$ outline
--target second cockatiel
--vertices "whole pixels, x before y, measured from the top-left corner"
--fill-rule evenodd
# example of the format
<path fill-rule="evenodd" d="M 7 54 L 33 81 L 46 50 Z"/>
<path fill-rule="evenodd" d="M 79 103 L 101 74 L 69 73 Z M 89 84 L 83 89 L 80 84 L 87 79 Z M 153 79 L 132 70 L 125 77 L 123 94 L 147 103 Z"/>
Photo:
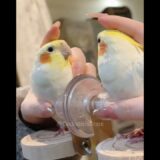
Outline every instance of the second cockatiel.
<path fill-rule="evenodd" d="M 106 90 L 112 100 L 116 102 L 116 101 L 133 98 L 141 96 L 143 96 L 144 86 L 144 55 L 143 46 L 138 43 L 135 41 L 130 37 L 116 30 L 107 30 L 100 32 L 98 35 L 98 72 L 103 86 Z M 143 140 L 143 131 L 142 129 L 138 129 L 128 134 L 126 137 L 142 137 Z M 133 142 L 135 141 L 137 140 L 133 140 Z"/>
<path fill-rule="evenodd" d="M 41 100 L 45 102 L 48 102 L 54 106 L 54 105 L 57 100 L 63 93 L 67 85 L 72 78 L 73 78 L 71 65 L 70 60 L 71 50 L 67 43 L 63 40 L 57 40 L 50 42 L 43 46 L 42 47 L 37 53 L 31 75 L 31 83 L 33 92 L 39 100 Z M 54 115 L 53 119 L 55 116 L 57 121 L 57 116 Z"/>
<path fill-rule="evenodd" d="M 144 72 L 144 66 L 143 68 L 144 58 L 143 49 L 142 45 L 141 45 L 135 41 L 130 37 L 116 30 L 107 30 L 100 32 L 98 35 L 98 72 L 101 80 L 104 87 L 107 91 L 112 99 L 117 100 L 127 99 L 136 97 L 144 95 L 143 94 L 144 86 L 143 87 L 144 80 L 143 76 Z"/>

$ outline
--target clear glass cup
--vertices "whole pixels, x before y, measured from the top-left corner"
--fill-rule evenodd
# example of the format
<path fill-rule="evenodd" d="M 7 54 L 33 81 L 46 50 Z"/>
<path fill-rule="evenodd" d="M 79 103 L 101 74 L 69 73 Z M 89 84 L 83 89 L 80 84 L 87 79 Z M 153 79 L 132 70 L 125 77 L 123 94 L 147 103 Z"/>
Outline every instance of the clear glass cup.
<path fill-rule="evenodd" d="M 99 80 L 94 77 L 87 75 L 80 75 L 76 77 L 68 84 L 68 85 L 63 95 L 60 99 L 58 99 L 54 106 L 57 116 L 63 120 L 64 120 L 67 126 L 72 133 L 73 134 L 79 137 L 85 138 L 89 138 L 94 136 L 94 132 L 93 125 L 91 117 L 92 114 L 95 110 L 100 109 L 107 106 L 112 103 L 113 103 L 107 93 L 102 86 L 102 85 Z"/>

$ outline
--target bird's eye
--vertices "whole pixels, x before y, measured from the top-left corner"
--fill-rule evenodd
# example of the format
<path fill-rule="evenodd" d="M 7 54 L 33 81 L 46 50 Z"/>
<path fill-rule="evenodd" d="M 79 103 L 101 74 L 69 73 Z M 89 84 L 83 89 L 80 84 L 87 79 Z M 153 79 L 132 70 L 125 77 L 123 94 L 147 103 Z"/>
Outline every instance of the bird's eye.
<path fill-rule="evenodd" d="M 98 38 L 97 41 L 99 44 L 101 42 L 100 38 Z"/>
<path fill-rule="evenodd" d="M 53 47 L 49 47 L 48 50 L 48 52 L 51 52 L 55 49 Z"/>

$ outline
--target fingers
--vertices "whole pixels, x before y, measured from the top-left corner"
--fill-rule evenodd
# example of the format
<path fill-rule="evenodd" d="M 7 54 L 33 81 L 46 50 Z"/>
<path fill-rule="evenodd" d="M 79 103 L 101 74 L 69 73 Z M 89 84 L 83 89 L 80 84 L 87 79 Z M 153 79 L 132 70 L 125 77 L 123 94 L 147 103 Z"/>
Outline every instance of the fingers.
<path fill-rule="evenodd" d="M 92 18 L 96 18 L 99 23 L 104 27 L 110 29 L 116 29 L 130 36 L 138 42 L 142 44 L 143 46 L 144 40 L 144 27 L 143 23 L 136 21 L 135 20 L 124 17 L 111 15 L 99 13 L 92 13 L 87 15 Z"/>
<path fill-rule="evenodd" d="M 86 63 L 85 66 L 85 74 L 90 75 L 96 77 L 96 67 L 91 63 Z"/>
<path fill-rule="evenodd" d="M 60 27 L 61 23 L 58 21 L 55 23 L 54 23 L 50 29 L 44 37 L 43 42 L 42 40 L 41 46 L 42 46 L 47 43 L 51 41 L 59 39 L 60 35 Z"/>
<path fill-rule="evenodd" d="M 30 90 L 29 92 L 24 100 L 21 105 L 21 111 L 24 119 L 29 122 L 34 123 L 38 123 L 40 122 L 42 118 L 48 118 L 53 116 L 52 105 L 50 103 L 44 102 L 40 102 Z"/>
<path fill-rule="evenodd" d="M 85 73 L 85 69 L 86 59 L 82 51 L 78 48 L 75 47 L 71 49 L 72 51 L 72 55 L 70 59 L 72 67 L 73 76 L 75 76 L 80 74 L 84 74 Z"/>
<path fill-rule="evenodd" d="M 94 113 L 94 115 L 102 119 L 110 119 L 127 120 L 143 120 L 144 116 L 144 102 L 143 97 L 137 97 L 139 98 L 128 99 L 130 100 L 125 100 L 112 104 L 109 106 L 107 106 L 99 110 L 96 110 Z"/>
<path fill-rule="evenodd" d="M 96 71 L 95 67 L 91 64 L 86 64 L 86 59 L 82 51 L 81 50 L 81 49 L 75 47 L 70 50 L 72 50 L 72 54 L 70 58 L 70 61 L 72 65 L 72 69 L 73 75 L 74 76 L 81 74 L 86 74 L 84 73 L 95 76 L 96 75 Z M 60 25 L 61 25 L 59 21 L 57 21 L 57 22 L 53 24 L 51 28 L 47 33 L 42 42 L 41 46 L 42 46 L 47 43 L 53 40 L 59 39 L 60 35 Z"/>
<path fill-rule="evenodd" d="M 70 60 L 72 67 L 72 71 L 74 76 L 82 74 L 85 74 L 90 75 L 96 77 L 96 68 L 93 64 L 89 63 L 86 63 L 86 59 L 82 51 L 81 50 L 81 49 L 75 47 L 71 49 L 72 51 L 72 55 L 70 59 Z"/>

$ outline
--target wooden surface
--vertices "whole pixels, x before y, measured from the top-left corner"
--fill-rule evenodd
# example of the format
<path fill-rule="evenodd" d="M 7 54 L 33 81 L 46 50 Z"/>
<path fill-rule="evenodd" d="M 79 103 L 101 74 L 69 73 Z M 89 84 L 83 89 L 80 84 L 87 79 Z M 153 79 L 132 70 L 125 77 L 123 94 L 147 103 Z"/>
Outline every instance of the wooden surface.
<path fill-rule="evenodd" d="M 68 157 L 72 157 L 77 154 L 76 153 L 75 150 L 73 146 L 72 137 L 70 133 L 68 132 L 63 133 L 65 134 L 58 134 L 57 136 L 57 132 L 42 130 L 26 136 L 21 140 L 21 144 L 24 157 L 30 160 L 49 160 L 60 159 Z M 74 159 L 77 160 L 77 159 L 78 158 Z"/>
<path fill-rule="evenodd" d="M 24 157 L 28 159 L 29 160 L 53 160 L 58 158 L 56 157 L 61 157 L 61 159 L 64 160 L 89 160 L 87 156 L 80 156 L 74 148 L 74 146 L 73 141 L 77 141 L 81 142 L 80 138 L 77 137 L 76 140 L 74 139 L 72 142 L 72 138 L 73 138 L 70 134 L 66 132 L 65 135 L 62 134 L 58 136 L 55 136 L 55 132 L 51 131 L 42 130 L 37 132 L 36 132 L 26 136 L 22 138 L 21 143 L 22 148 Z M 62 158 L 62 157 L 66 156 L 65 158 Z M 77 143 L 77 145 L 79 144 L 81 143 Z M 67 158 L 67 156 L 68 156 L 70 157 Z"/>
<path fill-rule="evenodd" d="M 94 160 L 98 159 L 95 157 L 97 157 L 96 152 L 96 146 L 102 141 L 108 138 L 109 138 L 113 137 L 113 133 L 112 128 L 111 121 L 105 121 L 95 118 L 97 117 L 92 117 L 92 119 L 94 126 L 94 133 L 95 133 L 94 137 L 91 138 L 92 149 L 93 153 L 92 154 L 89 158 L 89 160 Z"/>
<path fill-rule="evenodd" d="M 101 142 L 96 148 L 96 149 L 98 160 L 144 160 L 144 141 L 140 141 L 135 143 L 130 143 L 129 144 L 128 139 L 124 138 L 117 138 L 117 140 L 116 137 L 112 139 L 108 139 L 106 140 Z"/>
<path fill-rule="evenodd" d="M 103 123 L 101 127 L 104 127 L 102 128 L 96 128 L 95 126 L 95 136 L 91 139 L 92 147 L 92 155 L 90 156 L 77 156 L 80 154 L 84 154 L 82 150 L 81 149 L 81 143 L 83 139 L 77 137 L 71 136 L 70 132 L 66 132 L 63 136 L 63 134 L 56 136 L 57 132 L 49 131 L 44 130 L 33 133 L 22 138 L 21 143 L 23 154 L 23 156 L 29 160 L 50 160 L 59 159 L 63 158 L 70 157 L 69 159 L 78 160 L 95 160 L 96 158 L 96 153 L 95 149 L 97 144 L 103 140 L 112 136 L 112 133 L 107 123 Z M 100 120 L 98 123 L 102 123 Z M 97 124 L 97 119 L 96 122 Z"/>

